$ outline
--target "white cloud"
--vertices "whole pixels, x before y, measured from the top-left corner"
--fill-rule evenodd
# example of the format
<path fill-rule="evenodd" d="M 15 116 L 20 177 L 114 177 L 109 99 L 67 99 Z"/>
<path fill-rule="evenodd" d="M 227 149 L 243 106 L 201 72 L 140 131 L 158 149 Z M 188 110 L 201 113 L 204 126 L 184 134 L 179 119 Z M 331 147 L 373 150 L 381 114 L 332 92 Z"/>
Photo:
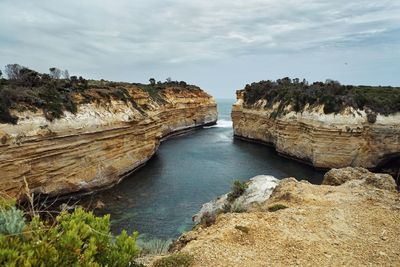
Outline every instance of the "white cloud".
<path fill-rule="evenodd" d="M 387 47 L 382 52 L 387 56 L 400 48 L 400 2 L 396 0 L 351 1 L 343 0 L 330 1 L 324 0 L 216 0 L 212 1 L 194 0 L 151 0 L 143 1 L 81 0 L 59 1 L 46 0 L 34 1 L 12 0 L 1 0 L 0 5 L 0 64 L 18 62 L 42 70 L 54 65 L 65 67 L 93 77 L 106 76 L 113 78 L 124 79 L 121 74 L 115 75 L 116 69 L 125 70 L 125 74 L 131 72 L 141 72 L 137 69 L 152 66 L 159 71 L 201 64 L 205 67 L 216 62 L 251 56 L 264 57 L 316 52 L 336 53 L 337 49 L 354 50 L 381 47 Z"/>

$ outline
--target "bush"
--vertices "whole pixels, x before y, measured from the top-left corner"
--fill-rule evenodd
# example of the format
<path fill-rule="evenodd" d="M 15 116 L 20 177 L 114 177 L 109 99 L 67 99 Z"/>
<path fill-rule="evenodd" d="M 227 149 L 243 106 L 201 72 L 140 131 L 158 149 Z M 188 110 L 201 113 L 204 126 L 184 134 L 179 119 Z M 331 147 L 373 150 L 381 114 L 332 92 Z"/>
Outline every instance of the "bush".
<path fill-rule="evenodd" d="M 1 207 L 0 205 L 0 235 L 16 235 L 21 234 L 24 227 L 25 227 L 25 223 L 24 214 L 21 210 L 16 209 L 15 206 L 9 207 Z"/>
<path fill-rule="evenodd" d="M 135 98 L 128 92 L 128 88 L 134 87 L 147 93 L 152 100 L 162 105 L 167 103 L 164 94 L 164 90 L 168 88 L 179 91 L 184 90 L 199 90 L 197 86 L 188 85 L 184 82 L 155 83 L 152 79 L 152 85 L 134 84 L 130 83 L 88 80 L 81 77 L 72 76 L 68 79 L 60 79 L 61 71 L 55 68 L 51 68 L 52 75 L 40 73 L 17 64 L 11 64 L 6 66 L 6 72 L 9 78 L 8 80 L 0 78 L 0 123 L 6 123 L 17 124 L 18 118 L 12 115 L 11 109 L 20 111 L 28 109 L 34 111 L 38 109 L 42 110 L 49 121 L 62 117 L 65 111 L 76 113 L 78 105 L 94 102 L 98 104 L 110 103 L 114 99 L 123 101 L 126 103 L 131 103 L 134 108 L 143 113 L 142 107 L 136 103 Z M 69 76 L 65 72 L 64 76 Z"/>
<path fill-rule="evenodd" d="M 153 263 L 153 267 L 189 267 L 193 262 L 193 256 L 190 255 L 186 253 L 177 253 L 157 260 Z"/>
<path fill-rule="evenodd" d="M 222 213 L 226 213 L 231 212 L 232 205 L 229 203 L 227 203 L 223 205 L 221 211 Z"/>
<path fill-rule="evenodd" d="M 275 205 L 268 207 L 268 211 L 273 212 L 284 209 L 288 208 L 288 207 L 282 204 L 275 204 Z"/>
<path fill-rule="evenodd" d="M 142 243 L 144 244 L 140 246 L 141 248 L 141 255 L 149 255 L 147 254 L 157 255 L 162 254 L 167 252 L 169 247 L 172 243 L 172 240 L 166 239 L 168 240 L 162 239 L 152 239 Z"/>
<path fill-rule="evenodd" d="M 217 215 L 213 213 L 209 212 L 205 212 L 201 218 L 200 222 L 200 226 L 201 225 L 205 227 L 208 227 L 214 224 L 216 220 Z"/>
<path fill-rule="evenodd" d="M 386 87 L 360 86 L 342 85 L 338 82 L 330 80 L 324 82 L 316 82 L 310 85 L 304 80 L 300 84 L 299 79 L 294 79 L 293 82 L 288 78 L 275 81 L 262 81 L 248 85 L 243 89 L 245 106 L 250 106 L 261 100 L 266 100 L 267 103 L 265 108 L 270 108 L 275 104 L 279 104 L 276 113 L 271 114 L 271 118 L 275 118 L 284 113 L 285 108 L 291 105 L 294 112 L 303 112 L 307 104 L 312 107 L 319 106 L 324 106 L 324 114 L 339 113 L 347 107 L 351 107 L 362 110 L 368 108 L 374 112 L 386 115 L 392 114 L 400 111 L 400 88 Z"/>
<path fill-rule="evenodd" d="M 372 124 L 376 122 L 377 120 L 377 115 L 374 113 L 367 113 L 367 118 L 368 122 Z"/>
<path fill-rule="evenodd" d="M 235 213 L 239 213 L 246 212 L 246 207 L 245 209 L 241 203 L 235 203 L 231 208 L 231 212 Z"/>
<path fill-rule="evenodd" d="M 53 223 L 42 221 L 36 216 L 28 223 L 26 223 L 24 230 L 18 235 L 12 235 L 2 232 L 0 235 L 0 266 L 102 266 L 106 265 L 111 266 L 137 266 L 134 261 L 134 257 L 138 255 L 139 251 L 136 245 L 137 232 L 129 236 L 124 230 L 119 236 L 113 237 L 110 232 L 110 225 L 109 216 L 99 217 L 94 216 L 92 212 L 85 212 L 83 209 L 79 208 L 72 213 L 63 212 L 57 217 Z M 21 216 L 22 211 L 18 211 L 17 219 L 21 222 Z M 14 206 L 8 210 L 17 210 Z"/>
<path fill-rule="evenodd" d="M 229 193 L 227 197 L 229 202 L 232 202 L 243 194 L 248 187 L 249 186 L 245 183 L 247 182 L 241 182 L 237 180 L 235 180 L 233 185 L 232 187 L 232 191 Z"/>

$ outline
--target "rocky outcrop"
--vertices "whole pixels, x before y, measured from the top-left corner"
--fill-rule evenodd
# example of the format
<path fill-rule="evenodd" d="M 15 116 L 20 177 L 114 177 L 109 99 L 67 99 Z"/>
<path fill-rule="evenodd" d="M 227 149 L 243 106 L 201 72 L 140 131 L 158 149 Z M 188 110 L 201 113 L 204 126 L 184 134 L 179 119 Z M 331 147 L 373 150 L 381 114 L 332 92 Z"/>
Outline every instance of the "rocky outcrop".
<path fill-rule="evenodd" d="M 325 176 L 325 184 L 332 180 L 341 181 L 339 186 L 323 185 L 313 185 L 305 181 L 298 181 L 293 178 L 283 179 L 274 190 L 268 200 L 252 207 L 249 211 L 241 213 L 223 213 L 218 216 L 214 225 L 207 227 L 198 227 L 193 231 L 183 234 L 170 251 L 189 253 L 194 257 L 194 266 L 351 266 L 397 266 L 400 258 L 400 251 L 396 248 L 400 247 L 400 200 L 398 192 L 381 188 L 380 184 L 392 183 L 393 178 L 385 175 L 375 175 L 365 170 L 348 168 L 333 171 Z"/>
<path fill-rule="evenodd" d="M 359 168 L 355 168 L 347 167 L 349 168 L 337 169 L 333 169 L 326 173 L 324 177 L 323 184 L 326 185 L 330 185 L 337 186 L 346 183 L 346 182 L 354 180 L 367 185 L 371 185 L 378 188 L 387 190 L 397 192 L 397 187 L 395 181 L 391 175 L 387 174 L 378 173 L 374 173 L 370 172 L 366 169 L 358 167 Z"/>
<path fill-rule="evenodd" d="M 301 112 L 295 112 L 289 104 L 277 117 L 279 102 L 269 108 L 266 100 L 260 100 L 252 105 L 245 105 L 244 100 L 244 90 L 237 91 L 237 102 L 233 105 L 232 112 L 234 135 L 239 138 L 266 143 L 274 146 L 278 153 L 310 164 L 318 168 L 340 168 L 349 166 L 354 167 L 375 168 L 392 159 L 400 156 L 400 113 L 387 115 L 375 114 L 376 119 L 371 122 L 365 110 L 357 110 L 349 106 L 339 113 L 324 114 L 323 106 L 307 107 Z"/>
<path fill-rule="evenodd" d="M 181 131 L 200 126 L 215 123 L 217 119 L 216 103 L 212 97 L 198 88 L 164 88 L 158 99 L 149 96 L 151 92 L 146 91 L 135 85 L 127 85 L 126 90 L 135 101 L 123 101 L 115 99 L 108 101 L 93 102 L 79 105 L 78 110 L 75 114 L 65 111 L 61 118 L 50 122 L 38 111 L 13 112 L 19 119 L 17 125 L 7 124 L 0 124 L 0 192 L 16 197 L 25 191 L 24 177 L 30 190 L 35 193 L 53 196 L 63 195 L 71 193 L 84 193 L 114 185 L 138 167 L 146 162 L 156 151 L 162 139 Z"/>
<path fill-rule="evenodd" d="M 272 176 L 264 175 L 260 175 L 250 179 L 247 183 L 247 187 L 243 194 L 233 201 L 232 202 L 228 200 L 228 193 L 218 197 L 214 200 L 204 204 L 199 212 L 192 217 L 195 224 L 198 224 L 207 219 L 206 217 L 212 218 L 222 212 L 226 212 L 226 208 L 232 209 L 239 208 L 242 210 L 247 210 L 254 205 L 261 203 L 267 200 L 276 186 L 278 185 L 279 181 L 278 179 Z"/>

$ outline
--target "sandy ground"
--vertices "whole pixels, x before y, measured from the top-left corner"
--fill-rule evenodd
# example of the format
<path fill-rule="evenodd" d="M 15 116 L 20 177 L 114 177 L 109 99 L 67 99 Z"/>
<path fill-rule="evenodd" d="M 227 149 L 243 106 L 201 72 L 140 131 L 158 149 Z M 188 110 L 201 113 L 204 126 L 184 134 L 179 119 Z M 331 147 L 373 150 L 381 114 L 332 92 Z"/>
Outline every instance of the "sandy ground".
<path fill-rule="evenodd" d="M 377 188 L 371 185 L 364 184 L 359 180 L 350 181 L 340 186 L 320 185 L 312 185 L 307 182 L 298 182 L 293 178 L 285 180 L 278 186 L 269 200 L 245 213 L 230 213 L 220 215 L 215 224 L 207 228 L 201 228 L 184 234 L 177 243 L 184 247 L 180 251 L 192 254 L 195 259 L 194 266 L 247 266 L 251 267 L 262 266 L 400 266 L 400 197 L 398 192 Z M 271 212 L 267 209 L 277 203 L 284 204 L 289 208 Z"/>

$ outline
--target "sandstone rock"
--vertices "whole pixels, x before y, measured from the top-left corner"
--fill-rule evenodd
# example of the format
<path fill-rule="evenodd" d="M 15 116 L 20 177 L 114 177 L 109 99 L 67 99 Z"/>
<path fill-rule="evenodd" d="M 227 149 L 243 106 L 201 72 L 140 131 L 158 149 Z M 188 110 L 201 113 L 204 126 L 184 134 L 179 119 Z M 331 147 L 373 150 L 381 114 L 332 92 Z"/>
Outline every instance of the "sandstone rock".
<path fill-rule="evenodd" d="M 371 185 L 378 188 L 392 191 L 396 191 L 396 185 L 395 181 L 393 177 L 387 174 L 372 173 L 366 169 L 362 168 L 352 168 L 348 167 L 348 168 L 337 169 L 333 169 L 326 173 L 324 177 L 323 184 L 326 185 L 332 185 L 337 186 L 353 180 L 361 180 L 363 184 Z"/>
<path fill-rule="evenodd" d="M 361 180 L 367 177 L 370 173 L 367 169 L 361 168 L 355 168 L 347 167 L 349 168 L 333 169 L 332 169 L 325 174 L 324 177 L 322 184 L 326 185 L 330 185 L 337 186 L 343 184 L 348 181 L 353 180 Z"/>
<path fill-rule="evenodd" d="M 245 213 L 228 213 L 219 215 L 215 224 L 207 228 L 198 227 L 182 236 L 177 243 L 173 251 L 180 251 L 194 256 L 193 267 L 210 266 L 293 266 L 297 264 L 308 266 L 397 266 L 399 262 L 399 252 L 395 248 L 399 248 L 400 222 L 399 196 L 398 192 L 386 190 L 371 190 L 367 183 L 365 178 L 359 178 L 365 175 L 375 176 L 363 170 L 356 170 L 344 169 L 349 174 L 354 173 L 357 180 L 351 180 L 341 186 L 315 185 L 297 181 L 292 178 L 282 180 L 268 199 Z M 279 212 L 267 212 L 267 208 L 277 203 L 281 203 L 289 207 Z M 248 229 L 247 233 L 238 230 L 238 226 Z"/>
<path fill-rule="evenodd" d="M 215 123 L 217 119 L 217 112 L 215 100 L 209 95 L 200 89 L 191 89 L 173 90 L 173 88 L 163 90 L 162 104 L 149 97 L 148 93 L 137 87 L 133 86 L 126 89 L 135 98 L 136 106 L 128 102 L 112 100 L 109 104 L 105 103 L 101 105 L 93 103 L 79 105 L 77 114 L 65 112 L 63 117 L 52 122 L 47 121 L 41 112 L 26 111 L 18 114 L 19 120 L 17 125 L 5 124 L 0 124 L 0 191 L 14 197 L 18 197 L 21 192 L 20 188 L 24 186 L 23 177 L 25 177 L 32 192 L 54 196 L 76 192 L 85 193 L 114 185 L 152 157 L 160 144 L 162 138 L 175 132 L 200 126 Z"/>
<path fill-rule="evenodd" d="M 388 115 L 376 114 L 371 118 L 365 111 L 349 108 L 338 114 L 324 114 L 321 107 L 307 108 L 301 113 L 292 111 L 289 106 L 285 108 L 286 113 L 276 117 L 277 107 L 265 108 L 265 101 L 259 101 L 251 106 L 244 106 L 243 91 L 239 90 L 237 94 L 237 101 L 232 109 L 232 116 L 234 135 L 239 138 L 248 139 L 273 145 L 278 153 L 303 161 L 320 168 L 332 168 L 355 167 L 374 168 L 400 151 L 400 113 Z"/>
<path fill-rule="evenodd" d="M 230 203 L 227 198 L 227 193 L 210 202 L 204 204 L 199 212 L 192 217 L 192 219 L 196 224 L 200 223 L 205 216 L 210 217 L 215 217 L 217 213 L 221 212 L 224 208 L 225 205 L 238 206 L 246 210 L 252 205 L 266 201 L 280 181 L 272 176 L 263 175 L 259 175 L 250 179 L 248 183 L 248 187 L 242 196 L 238 197 L 233 203 Z"/>

